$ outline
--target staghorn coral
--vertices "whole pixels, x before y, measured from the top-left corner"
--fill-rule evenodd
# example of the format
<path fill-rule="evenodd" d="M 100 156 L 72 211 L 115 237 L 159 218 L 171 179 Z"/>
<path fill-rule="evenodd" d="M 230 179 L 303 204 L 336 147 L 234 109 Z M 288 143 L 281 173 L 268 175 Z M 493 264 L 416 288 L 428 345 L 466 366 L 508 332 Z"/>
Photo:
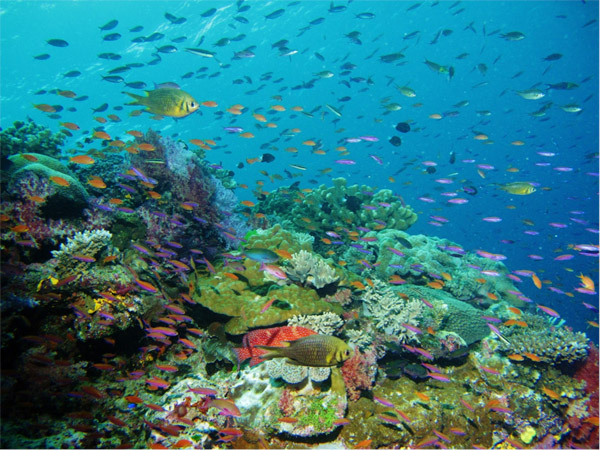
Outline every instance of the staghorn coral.
<path fill-rule="evenodd" d="M 414 326 L 418 326 L 423 310 L 423 303 L 417 299 L 412 299 L 406 300 L 398 296 L 393 290 L 380 280 L 375 280 L 373 287 L 368 286 L 362 298 L 363 304 L 363 310 L 366 316 L 370 317 L 379 331 L 392 336 L 400 342 L 408 342 L 414 340 L 418 340 L 417 334 L 401 325 L 408 324 Z"/>
<path fill-rule="evenodd" d="M 511 353 L 531 353 L 539 357 L 542 362 L 553 364 L 568 363 L 573 363 L 586 357 L 588 349 L 588 340 L 584 333 L 574 332 L 566 327 L 555 327 L 543 316 L 523 312 L 522 318 L 528 325 L 528 327 L 501 327 L 501 332 L 509 343 L 502 341 L 500 345 L 501 350 Z"/>
<path fill-rule="evenodd" d="M 331 267 L 319 256 L 313 253 L 308 252 L 301 249 L 298 253 L 293 254 L 291 259 L 285 269 L 288 276 L 294 281 L 298 281 L 304 285 L 310 284 L 317 289 L 321 289 L 327 285 L 337 282 L 340 277 L 336 273 L 335 269 Z"/>
<path fill-rule="evenodd" d="M 344 325 L 343 320 L 336 314 L 329 312 L 317 315 L 298 315 L 294 316 L 288 320 L 288 326 L 298 326 L 308 328 L 319 334 L 329 335 L 333 335 L 338 329 Z"/>
<path fill-rule="evenodd" d="M 87 272 L 89 267 L 90 262 L 86 262 L 73 258 L 81 256 L 95 258 L 104 249 L 110 245 L 110 241 L 112 234 L 108 231 L 102 229 L 75 233 L 72 237 L 68 238 L 66 243 L 61 244 L 59 250 L 52 251 L 53 256 L 57 259 L 56 273 L 60 279 L 72 275 Z"/>

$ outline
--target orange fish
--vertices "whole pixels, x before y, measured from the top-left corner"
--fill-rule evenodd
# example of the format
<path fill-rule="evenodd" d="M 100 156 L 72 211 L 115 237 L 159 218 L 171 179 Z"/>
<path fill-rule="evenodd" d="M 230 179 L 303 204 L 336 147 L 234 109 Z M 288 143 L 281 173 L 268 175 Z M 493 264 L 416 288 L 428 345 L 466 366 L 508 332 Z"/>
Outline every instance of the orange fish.
<path fill-rule="evenodd" d="M 104 189 L 107 187 L 103 180 L 100 177 L 94 176 L 88 180 L 88 184 L 92 186 L 93 187 L 100 189 Z"/>
<path fill-rule="evenodd" d="M 250 132 L 244 132 L 238 135 L 241 137 L 244 138 L 252 138 L 255 136 Z"/>
<path fill-rule="evenodd" d="M 107 122 L 107 119 L 106 119 L 102 117 L 94 117 L 94 121 L 95 120 L 98 122 L 103 124 Z"/>
<path fill-rule="evenodd" d="M 132 136 L 140 138 L 143 136 L 143 133 L 139 131 L 135 130 L 130 130 L 126 132 L 126 133 Z"/>
<path fill-rule="evenodd" d="M 120 199 L 116 198 L 111 198 L 109 201 L 110 204 L 120 205 L 124 203 L 124 201 Z"/>
<path fill-rule="evenodd" d="M 496 296 L 494 293 L 488 292 L 486 294 L 488 298 L 492 299 L 493 300 L 498 300 L 497 294 Z"/>
<path fill-rule="evenodd" d="M 429 402 L 430 401 L 430 397 L 423 393 L 416 391 L 415 394 L 419 399 L 425 402 Z"/>
<path fill-rule="evenodd" d="M 56 110 L 53 106 L 46 104 L 34 104 L 34 107 L 39 110 L 45 112 L 49 113 L 53 113 L 57 111 Z"/>
<path fill-rule="evenodd" d="M 599 417 L 597 416 L 592 416 L 584 419 L 583 422 L 590 423 L 598 427 L 599 425 Z"/>
<path fill-rule="evenodd" d="M 545 387 L 542 387 L 543 392 L 549 397 L 553 399 L 558 399 L 560 398 L 560 394 L 544 386 Z"/>
<path fill-rule="evenodd" d="M 541 281 L 537 275 L 533 273 L 531 277 L 534 284 L 538 289 L 541 289 L 542 285 Z"/>
<path fill-rule="evenodd" d="M 362 290 L 366 289 L 366 286 L 362 283 L 359 281 L 353 281 L 355 282 L 351 282 L 350 284 L 358 289 Z"/>
<path fill-rule="evenodd" d="M 204 145 L 204 141 L 200 139 L 191 139 L 190 141 L 193 145 L 202 146 Z"/>
<path fill-rule="evenodd" d="M 23 224 L 19 224 L 21 225 L 17 225 L 11 228 L 10 230 L 16 233 L 20 233 L 25 232 L 29 230 L 28 226 L 27 226 Z"/>
<path fill-rule="evenodd" d="M 301 143 L 304 145 L 311 146 L 315 146 L 317 145 L 315 141 L 313 140 L 307 140 Z"/>
<path fill-rule="evenodd" d="M 63 91 L 57 90 L 57 92 L 56 93 L 61 96 L 68 98 L 73 98 L 77 96 L 78 95 L 74 92 L 69 90 L 61 90 Z"/>
<path fill-rule="evenodd" d="M 80 128 L 77 124 L 70 122 L 60 122 L 60 125 L 70 130 L 71 130 L 75 131 L 80 129 Z"/>
<path fill-rule="evenodd" d="M 508 358 L 514 361 L 522 361 L 524 360 L 523 356 L 516 354 L 512 354 L 507 356 Z"/>
<path fill-rule="evenodd" d="M 95 138 L 105 140 L 112 140 L 112 139 L 109 134 L 103 131 L 94 131 L 93 136 Z"/>
<path fill-rule="evenodd" d="M 30 198 L 28 199 L 36 203 L 43 203 L 47 200 L 46 199 L 40 196 L 37 196 L 33 195 L 35 196 L 31 196 L 27 197 Z"/>
<path fill-rule="evenodd" d="M 109 143 L 109 145 L 112 147 L 121 148 L 125 146 L 126 145 L 124 141 L 120 140 L 114 140 Z"/>
<path fill-rule="evenodd" d="M 107 116 L 111 121 L 116 122 L 120 122 L 121 120 L 118 116 L 114 114 L 111 114 Z"/>
<path fill-rule="evenodd" d="M 70 185 L 70 184 L 68 181 L 61 177 L 56 176 L 52 176 L 48 179 L 54 183 L 60 186 L 66 187 Z"/>
<path fill-rule="evenodd" d="M 255 205 L 252 201 L 246 200 L 244 200 L 240 202 L 242 205 L 249 207 L 254 207 Z"/>
<path fill-rule="evenodd" d="M 522 354 L 531 360 L 535 362 L 540 362 L 541 360 L 538 356 L 532 353 L 526 352 L 525 352 Z"/>
<path fill-rule="evenodd" d="M 236 275 L 232 273 L 226 272 L 224 272 L 223 275 L 235 281 L 235 280 L 239 280 L 239 277 Z"/>
<path fill-rule="evenodd" d="M 428 286 L 434 289 L 443 289 L 444 283 L 440 280 L 435 280 L 437 281 L 428 282 L 427 285 Z"/>
<path fill-rule="evenodd" d="M 90 165 L 95 163 L 94 159 L 87 155 L 78 155 L 70 158 L 70 162 L 72 162 L 78 164 L 86 165 Z"/>
<path fill-rule="evenodd" d="M 151 145 L 153 144 L 146 143 L 142 143 L 138 145 L 138 147 L 139 149 L 145 151 L 152 151 L 156 150 L 155 146 Z"/>
<path fill-rule="evenodd" d="M 279 422 L 291 424 L 299 422 L 297 418 L 287 417 L 282 417 L 278 419 Z"/>
<path fill-rule="evenodd" d="M 355 449 L 369 449 L 372 442 L 372 439 L 368 439 L 358 442 L 354 448 Z"/>
<path fill-rule="evenodd" d="M 27 160 L 31 162 L 36 162 L 40 160 L 36 157 L 36 156 L 28 154 L 21 154 L 20 156 Z"/>
<path fill-rule="evenodd" d="M 265 116 L 261 114 L 257 113 L 254 113 L 253 116 L 257 121 L 262 122 L 267 122 L 267 120 Z"/>
<path fill-rule="evenodd" d="M 509 310 L 514 313 L 518 315 L 521 315 L 522 313 L 523 312 L 519 309 L 515 307 L 508 307 Z"/>
<path fill-rule="evenodd" d="M 217 102 L 213 101 L 205 101 L 200 104 L 206 107 L 216 107 L 218 106 Z"/>
<path fill-rule="evenodd" d="M 277 255 L 284 259 L 290 259 L 292 258 L 292 254 L 286 250 L 280 249 L 278 249 L 274 251 Z"/>

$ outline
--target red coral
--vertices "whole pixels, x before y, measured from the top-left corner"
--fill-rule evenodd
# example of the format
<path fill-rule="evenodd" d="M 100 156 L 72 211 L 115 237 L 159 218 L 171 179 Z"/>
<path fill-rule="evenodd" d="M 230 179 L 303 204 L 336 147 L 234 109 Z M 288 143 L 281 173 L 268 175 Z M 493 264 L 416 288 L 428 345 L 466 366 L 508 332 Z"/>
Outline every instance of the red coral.
<path fill-rule="evenodd" d="M 285 388 L 282 392 L 281 396 L 278 403 L 278 406 L 283 415 L 287 417 L 291 416 L 295 411 L 293 403 L 293 397 L 289 389 Z"/>
<path fill-rule="evenodd" d="M 341 370 L 345 384 L 348 397 L 351 401 L 355 401 L 359 399 L 361 390 L 370 390 L 374 383 L 376 371 L 376 355 L 374 350 L 369 350 L 363 354 L 357 349 L 354 355 L 342 365 Z"/>
<path fill-rule="evenodd" d="M 599 355 L 598 348 L 592 343 L 590 346 L 587 358 L 581 367 L 574 373 L 574 379 L 586 382 L 585 392 L 590 396 L 586 404 L 588 412 L 588 417 L 597 417 L 599 412 L 599 382 L 598 378 L 599 372 Z M 583 448 L 599 448 L 599 439 L 598 426 L 588 421 L 573 416 L 569 421 L 571 432 L 568 443 L 569 446 Z"/>

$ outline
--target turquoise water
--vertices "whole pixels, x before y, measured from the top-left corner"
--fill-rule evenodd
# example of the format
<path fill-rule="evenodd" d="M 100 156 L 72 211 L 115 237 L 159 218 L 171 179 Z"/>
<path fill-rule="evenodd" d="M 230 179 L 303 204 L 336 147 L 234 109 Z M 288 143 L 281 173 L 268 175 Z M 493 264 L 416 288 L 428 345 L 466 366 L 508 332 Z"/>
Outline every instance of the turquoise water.
<path fill-rule="evenodd" d="M 303 188 L 330 182 L 331 177 L 344 176 L 352 182 L 392 189 L 421 213 L 413 231 L 450 238 L 470 249 L 481 249 L 506 255 L 510 269 L 535 271 L 565 293 L 579 284 L 576 275 L 583 273 L 597 280 L 597 257 L 576 255 L 571 261 L 553 261 L 558 254 L 569 253 L 569 245 L 597 243 L 598 53 L 597 21 L 598 2 L 495 2 L 475 3 L 427 2 L 410 11 L 410 2 L 351 2 L 343 12 L 329 12 L 328 2 L 300 2 L 244 3 L 251 8 L 241 13 L 231 2 L 150 2 L 147 7 L 139 2 L 7 2 L 2 5 L 2 128 L 27 117 L 58 131 L 60 121 L 76 122 L 82 131 L 67 142 L 71 146 L 98 125 L 91 110 L 105 103 L 122 121 L 103 126 L 109 134 L 122 135 L 127 130 L 152 128 L 185 141 L 195 138 L 217 138 L 219 147 L 207 155 L 209 160 L 235 172 L 235 179 L 252 187 L 258 179 L 266 179 L 266 190 L 289 184 L 285 169 L 297 175 Z M 151 89 L 154 83 L 174 81 L 200 101 L 214 100 L 221 110 L 237 103 L 264 114 L 272 104 L 300 105 L 314 117 L 287 113 L 267 115 L 279 128 L 259 130 L 254 139 L 244 140 L 222 128 L 235 125 L 254 132 L 259 123 L 248 113 L 238 118 L 227 114 L 218 117 L 210 107 L 182 120 L 152 121 L 149 114 L 128 118 L 128 98 L 121 91 L 138 92 L 121 84 L 101 80 L 109 70 L 134 62 L 146 65 L 118 74 L 127 82 L 143 81 Z M 576 329 L 584 330 L 595 315 L 580 305 L 590 298 L 577 293 L 571 298 L 524 283 L 523 291 L 531 297 L 543 295 L 543 300 L 562 312 Z M 496 190 L 492 184 L 531 180 L 546 189 L 529 196 L 511 196 Z M 344 138 L 373 135 L 380 141 L 345 144 L 357 166 L 338 165 L 335 147 L 344 144 Z M 439 191 L 461 191 L 463 185 L 475 185 L 479 193 L 463 205 L 450 205 Z M 402 136 L 402 145 L 396 148 L 387 142 L 399 121 L 414 121 L 413 132 Z M 62 111 L 56 120 L 31 107 L 38 103 L 58 104 L 77 111 Z M 453 78 L 433 72 L 424 63 L 425 59 L 456 69 Z M 514 93 L 536 86 L 547 94 L 541 100 L 526 100 Z M 313 155 L 301 144 L 304 139 L 320 140 L 327 155 Z M 78 102 L 46 92 L 56 89 L 70 90 L 89 99 Z M 277 158 L 273 163 L 249 165 L 244 160 L 261 156 L 267 149 Z M 157 47 L 171 44 L 178 48 L 175 53 L 160 53 L 161 62 L 148 66 Z M 131 43 L 133 38 L 162 32 L 165 37 L 155 42 Z M 214 51 L 215 58 L 204 58 L 185 51 L 189 46 Z M 524 33 L 523 41 L 507 41 L 499 36 L 512 30 Z M 286 38 L 287 48 L 298 52 L 286 57 L 272 44 Z M 402 51 L 405 57 L 391 63 L 382 63 L 379 56 Z M 578 83 L 573 90 L 547 90 L 547 84 Z M 417 97 L 406 98 L 394 87 L 407 85 L 416 91 Z M 476 172 L 475 164 L 494 165 L 483 180 Z M 436 174 L 424 174 L 423 160 L 438 163 Z M 56 37 L 68 41 L 68 48 L 53 47 L 45 42 Z M 234 53 L 252 47 L 255 57 L 232 59 Z M 449 219 L 440 227 L 427 224 L 431 214 Z M 258 170 L 282 175 L 285 180 L 269 182 Z M 581 106 L 581 113 L 567 113 L 559 107 L 572 103 Z M 106 61 L 96 55 L 110 52 L 123 56 L 119 61 Z M 165 19 L 166 12 L 188 20 L 179 26 Z M 488 146 L 472 138 L 479 131 L 495 142 Z M 303 132 L 293 139 L 281 135 L 284 130 L 297 127 Z M 459 115 L 434 121 L 427 116 L 457 111 Z M 118 26 L 105 32 L 98 28 L 116 18 Z M 452 174 L 453 184 L 447 186 L 433 181 Z M 271 21 L 263 17 L 280 8 L 286 12 Z M 115 41 L 103 41 L 105 35 L 117 32 L 123 37 Z M 384 102 L 402 105 L 399 111 L 386 111 Z M 343 111 L 340 119 L 323 105 L 329 104 Z M 344 36 L 359 31 L 360 46 Z M 542 117 L 530 116 L 547 104 L 552 104 Z M 333 77 L 321 79 L 313 74 L 331 70 Z M 482 217 L 501 217 L 501 223 L 485 223 Z M 241 38 L 220 46 L 213 45 L 223 38 Z M 345 75 L 341 65 L 349 62 L 356 66 Z M 431 43 L 441 29 L 453 32 Z M 555 52 L 563 56 L 556 61 L 542 61 Z M 82 75 L 65 79 L 64 74 L 76 69 Z M 425 195 L 436 199 L 431 204 L 416 200 Z M 301 164 L 307 171 L 292 170 L 288 164 Z M 208 18 L 200 15 L 214 7 L 218 10 Z M 283 151 L 290 145 L 299 148 L 298 154 Z M 39 62 L 34 56 L 46 53 L 51 58 Z M 250 193 L 237 190 L 240 198 L 252 199 Z M 372 13 L 374 18 L 357 18 L 363 12 Z M 334 169 L 324 176 L 318 172 L 323 168 Z M 180 44 L 170 42 L 179 37 L 188 38 Z M 516 140 L 524 141 L 524 146 L 509 145 Z M 139 33 L 129 31 L 136 26 L 144 26 Z M 312 81 L 311 88 L 294 89 Z M 572 168 L 568 173 L 555 170 L 560 167 Z M 309 22 L 322 18 L 322 23 L 310 26 Z M 368 156 L 381 157 L 382 166 Z M 550 223 L 565 224 L 565 228 L 552 227 Z M 517 173 L 506 172 L 509 167 L 520 169 Z M 466 99 L 468 106 L 453 107 Z M 528 230 L 540 233 L 532 236 L 523 233 Z M 532 261 L 531 253 L 544 258 Z M 457 162 L 448 163 L 452 152 Z M 489 117 L 476 113 L 489 110 Z"/>

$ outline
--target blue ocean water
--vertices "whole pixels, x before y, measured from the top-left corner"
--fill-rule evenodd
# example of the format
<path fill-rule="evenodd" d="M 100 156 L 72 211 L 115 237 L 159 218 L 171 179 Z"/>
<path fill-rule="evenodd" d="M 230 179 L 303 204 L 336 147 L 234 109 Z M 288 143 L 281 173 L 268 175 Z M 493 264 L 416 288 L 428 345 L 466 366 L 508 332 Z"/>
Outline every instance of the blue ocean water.
<path fill-rule="evenodd" d="M 586 321 L 597 321 L 597 312 L 583 307 L 582 302 L 598 305 L 597 297 L 574 292 L 580 272 L 598 281 L 598 256 L 584 256 L 572 246 L 598 243 L 598 50 L 598 3 L 575 1 L 552 2 L 400 2 L 396 1 L 344 2 L 149 2 L 50 2 L 6 1 L 1 5 L 2 35 L 2 128 L 27 117 L 58 131 L 60 121 L 76 122 L 84 131 L 69 139 L 70 146 L 97 127 L 92 110 L 105 103 L 122 121 L 103 126 L 110 135 L 122 135 L 126 130 L 151 128 L 179 139 L 210 138 L 218 140 L 218 148 L 208 153 L 209 160 L 235 172 L 236 181 L 252 186 L 263 178 L 266 191 L 299 180 L 302 187 L 331 183 L 331 178 L 342 176 L 355 183 L 391 189 L 419 212 L 419 219 L 410 232 L 438 235 L 455 241 L 469 250 L 481 249 L 505 255 L 509 270 L 533 270 L 547 283 L 540 291 L 526 278 L 518 287 L 534 301 L 556 308 L 575 330 L 584 330 L 597 339 L 597 333 Z M 125 91 L 142 93 L 123 84 L 142 80 L 150 90 L 154 83 L 174 81 L 201 102 L 213 99 L 221 108 L 241 103 L 252 111 L 267 113 L 272 104 L 301 105 L 312 117 L 290 111 L 267 115 L 278 128 L 259 128 L 251 114 L 217 116 L 209 107 L 182 120 L 152 121 L 149 114 L 129 118 Z M 494 184 L 516 181 L 530 181 L 539 186 L 533 195 L 517 196 L 498 190 Z M 397 122 L 411 121 L 413 131 L 404 135 L 399 148 L 388 143 Z M 112 69 L 132 62 L 144 64 L 120 74 L 125 81 L 113 83 L 101 79 Z M 59 119 L 52 119 L 31 105 L 42 103 L 64 106 Z M 222 130 L 231 125 L 255 132 L 256 138 L 246 140 Z M 536 87 L 546 95 L 538 100 L 526 100 L 514 92 Z M 355 165 L 336 164 L 339 145 L 346 146 Z M 275 162 L 249 165 L 244 160 L 261 156 L 266 150 L 276 157 Z M 424 60 L 455 69 L 452 77 L 429 69 Z M 314 154 L 300 143 L 306 139 L 317 140 L 325 155 Z M 161 32 L 165 37 L 153 42 L 132 43 L 133 38 Z M 174 45 L 178 51 L 160 54 L 160 62 L 150 65 L 159 46 Z M 54 89 L 73 91 L 85 101 L 76 101 L 53 94 Z M 455 192 L 469 203 L 452 205 L 442 192 Z M 375 136 L 379 142 L 346 143 L 346 137 Z M 191 47 L 213 51 L 213 58 L 195 55 L 183 49 Z M 118 62 L 97 58 L 100 53 L 115 53 L 122 57 Z M 417 94 L 412 99 L 399 93 L 400 86 L 410 86 Z M 500 36 L 515 30 L 525 37 L 514 42 Z M 574 89 L 548 89 L 548 84 L 577 83 Z M 404 55 L 391 63 L 383 62 L 379 57 L 399 52 Z M 165 12 L 188 20 L 176 25 L 165 18 Z M 70 44 L 63 48 L 47 44 L 49 39 L 63 39 Z M 287 137 L 283 131 L 298 127 L 303 131 L 298 137 Z M 253 56 L 234 59 L 234 53 L 250 48 Z M 560 107 L 576 103 L 582 111 L 568 113 Z M 436 173 L 427 173 L 423 161 L 436 162 Z M 260 171 L 283 175 L 283 180 L 268 180 Z M 106 32 L 99 28 L 114 19 L 119 24 Z M 463 186 L 476 187 L 477 195 L 464 195 Z M 402 109 L 388 112 L 383 106 L 397 102 Z M 554 260 L 562 253 L 575 256 L 569 261 Z M 103 40 L 111 32 L 121 34 L 115 41 Z M 273 20 L 264 17 L 280 9 L 284 12 Z M 251 192 L 237 192 L 241 199 L 253 199 Z M 336 117 L 325 105 L 336 107 L 343 115 Z M 531 115 L 547 104 L 548 108 L 538 118 Z M 479 164 L 494 166 L 491 170 L 476 171 Z M 472 139 L 481 132 L 490 138 L 484 141 Z M 301 164 L 306 171 L 291 169 L 288 164 Z M 499 217 L 501 222 L 485 222 L 483 217 Z M 79 77 L 64 77 L 69 71 L 80 71 Z M 295 154 L 283 150 L 292 145 L 300 150 Z M 272 45 L 285 39 L 284 51 Z M 221 38 L 230 38 L 223 47 L 215 45 Z M 546 61 L 544 57 L 560 53 L 559 59 Z M 39 54 L 51 55 L 46 61 L 33 58 Z M 329 70 L 330 79 L 314 75 Z M 429 119 L 430 114 L 442 114 L 442 120 Z M 451 185 L 434 181 L 449 177 Z M 324 175 L 319 172 L 327 167 L 334 170 Z M 434 203 L 423 202 L 419 197 L 432 198 Z M 202 14 L 216 7 L 214 14 Z"/>
<path fill-rule="evenodd" d="M 448 238 L 471 250 L 479 249 L 504 255 L 508 269 L 534 271 L 546 283 L 538 290 L 526 276 L 517 287 L 534 302 L 555 308 L 573 329 L 584 331 L 597 342 L 597 331 L 587 321 L 598 321 L 597 311 L 585 307 L 582 302 L 598 306 L 598 297 L 577 292 L 579 274 L 588 275 L 598 284 L 598 255 L 587 256 L 574 245 L 598 245 L 598 3 L 577 1 L 549 2 L 401 2 L 397 1 L 309 2 L 223 2 L 3 1 L 1 7 L 1 128 L 28 117 L 57 131 L 61 122 L 74 122 L 82 129 L 67 141 L 67 150 L 100 126 L 93 117 L 115 113 L 122 121 L 106 123 L 103 129 L 114 137 L 123 136 L 126 130 L 151 128 L 181 140 L 214 139 L 219 145 L 208 153 L 209 160 L 235 172 L 235 180 L 252 188 L 236 192 L 241 199 L 254 200 L 251 190 L 262 179 L 266 191 L 298 181 L 305 188 L 331 184 L 331 178 L 344 176 L 349 182 L 390 189 L 418 212 L 419 220 L 409 231 Z M 130 118 L 125 91 L 142 93 L 123 84 L 142 80 L 152 90 L 153 83 L 176 82 L 200 102 L 214 101 L 219 104 L 180 120 L 153 121 L 149 114 Z M 535 182 L 536 193 L 520 196 L 498 190 L 496 185 L 518 181 Z M 144 64 L 120 74 L 125 81 L 112 83 L 102 79 L 111 69 L 131 63 Z M 64 106 L 57 119 L 32 107 L 41 103 Z M 514 92 L 537 87 L 545 96 L 537 100 L 526 100 Z M 250 109 L 240 117 L 217 113 L 237 103 Z M 54 94 L 54 90 L 70 90 L 88 98 L 80 102 Z M 235 125 L 256 135 L 246 140 L 223 129 Z M 454 70 L 454 75 L 433 72 L 425 63 L 425 59 Z M 250 112 L 264 113 L 278 128 L 264 128 Z M 250 164 L 245 161 L 268 152 L 275 156 L 275 162 Z M 339 164 L 338 146 L 345 146 L 354 165 Z M 133 38 L 162 32 L 162 39 L 152 42 L 132 43 Z M 160 54 L 160 61 L 153 65 L 158 46 L 174 45 L 178 51 Z M 197 56 L 183 49 L 191 47 L 213 51 L 213 58 Z M 326 154 L 315 154 L 302 141 L 314 139 Z M 412 132 L 400 135 L 393 126 L 410 121 Z M 469 201 L 463 204 L 447 203 L 449 191 Z M 110 52 L 122 56 L 118 61 L 101 60 L 97 55 Z M 501 35 L 518 30 L 525 38 L 510 41 Z M 166 19 L 165 12 L 188 20 L 178 25 Z M 396 87 L 412 87 L 417 96 L 405 97 Z M 383 62 L 380 57 L 398 52 L 403 55 L 393 62 Z M 574 89 L 548 88 L 562 82 L 577 83 Z M 64 39 L 68 47 L 54 47 L 47 40 Z M 236 52 L 250 49 L 252 57 L 233 58 Z M 110 106 L 102 115 L 91 111 L 106 102 Z M 403 142 L 397 148 L 387 141 L 398 134 Z M 378 138 L 352 143 L 345 139 L 362 136 Z M 119 22 L 113 30 L 99 29 L 113 19 Z M 436 162 L 435 173 L 427 173 L 426 161 Z M 580 112 L 566 112 L 561 107 L 576 104 Z M 285 105 L 286 112 L 270 111 L 273 104 Z M 273 180 L 260 171 L 281 175 L 283 180 Z M 298 136 L 286 136 L 290 128 L 302 129 Z M 289 110 L 294 105 L 302 106 L 307 115 Z M 400 104 L 400 111 L 385 110 L 390 103 Z M 476 187 L 476 195 L 465 194 L 464 187 Z M 110 33 L 120 33 L 117 40 L 103 40 Z M 484 222 L 484 217 L 499 217 L 500 222 Z M 555 260 L 563 254 L 574 255 L 571 260 Z M 325 105 L 331 105 L 342 113 L 340 118 Z M 64 77 L 69 71 L 80 71 L 80 76 Z M 283 50 L 272 44 L 287 39 Z M 223 46 L 214 45 L 222 38 L 230 38 Z M 554 53 L 562 55 L 554 60 L 543 60 Z M 285 152 L 286 147 L 297 147 L 298 153 Z M 329 79 L 315 75 L 330 70 Z M 34 59 L 41 54 L 51 55 L 47 60 Z M 289 164 L 305 166 L 306 170 L 293 169 Z M 281 9 L 277 18 L 264 17 Z M 483 133 L 488 140 L 473 139 Z"/>

